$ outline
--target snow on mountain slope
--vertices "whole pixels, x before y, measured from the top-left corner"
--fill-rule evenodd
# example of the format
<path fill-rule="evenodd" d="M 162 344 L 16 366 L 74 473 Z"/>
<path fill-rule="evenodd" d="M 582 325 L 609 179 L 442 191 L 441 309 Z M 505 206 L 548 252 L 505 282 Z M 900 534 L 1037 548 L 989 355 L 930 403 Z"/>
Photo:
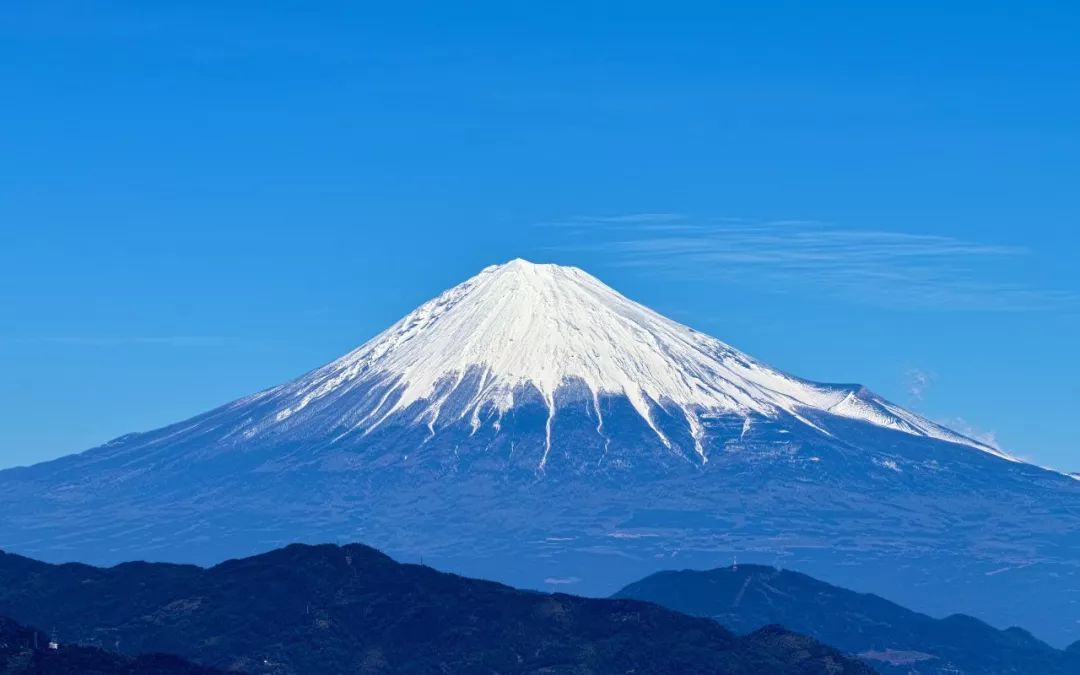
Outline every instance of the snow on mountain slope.
<path fill-rule="evenodd" d="M 814 410 L 912 434 L 959 443 L 1008 459 L 1007 455 L 895 406 L 860 387 L 817 384 L 786 375 L 759 362 L 720 341 L 668 319 L 628 299 L 578 268 L 516 260 L 491 267 L 419 307 L 375 338 L 345 356 L 293 382 L 256 396 L 272 398 L 277 408 L 271 419 L 252 420 L 247 437 L 285 422 L 314 403 L 338 396 L 359 386 L 382 385 L 381 397 L 341 416 L 350 433 L 367 434 L 395 414 L 422 403 L 413 421 L 430 427 L 446 422 L 443 406 L 469 372 L 479 372 L 480 381 L 467 406 L 451 413 L 478 428 L 483 412 L 494 409 L 499 416 L 514 407 L 516 398 L 529 385 L 539 392 L 548 408 L 546 449 L 551 449 L 556 390 L 570 382 L 582 382 L 591 395 L 600 432 L 604 423 L 598 399 L 601 395 L 624 395 L 665 446 L 672 444 L 655 420 L 656 408 L 677 409 L 685 419 L 702 462 L 708 462 L 703 436 L 702 415 L 721 413 L 775 417 L 782 411 L 823 433 L 829 433 L 807 415 Z M 546 451 L 537 468 L 545 468 Z"/>

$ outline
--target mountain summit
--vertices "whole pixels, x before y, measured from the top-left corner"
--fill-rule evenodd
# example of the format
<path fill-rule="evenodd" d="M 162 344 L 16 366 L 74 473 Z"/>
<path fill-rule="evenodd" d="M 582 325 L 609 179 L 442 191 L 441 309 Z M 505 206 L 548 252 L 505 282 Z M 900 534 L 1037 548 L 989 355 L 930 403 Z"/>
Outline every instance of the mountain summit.
<path fill-rule="evenodd" d="M 124 436 L 95 449 L 38 465 L 0 472 L 0 547 L 39 558 L 109 564 L 136 557 L 206 564 L 295 542 L 367 541 L 404 560 L 424 559 L 451 570 L 531 587 L 562 586 L 579 593 L 610 593 L 626 582 L 672 565 L 713 567 L 734 557 L 792 567 L 829 581 L 902 599 L 913 608 L 932 613 L 965 612 L 997 623 L 1026 625 L 1051 641 L 1074 641 L 1080 614 L 1069 593 L 1080 592 L 1080 481 L 1018 461 L 884 400 L 860 385 L 821 385 L 782 373 L 725 344 L 631 301 L 579 269 L 516 260 L 491 267 L 426 303 L 354 351 L 297 379 L 158 430 Z"/>
<path fill-rule="evenodd" d="M 247 420 L 241 433 L 250 438 L 280 426 L 317 422 L 335 426 L 334 444 L 352 434 L 365 435 L 398 416 L 400 422 L 426 425 L 431 434 L 465 419 L 474 433 L 485 423 L 498 430 L 505 415 L 520 401 L 539 398 L 546 408 L 544 452 L 536 466 L 543 471 L 552 447 L 553 424 L 560 403 L 582 397 L 591 405 L 598 435 L 605 435 L 601 397 L 623 397 L 666 449 L 677 451 L 674 440 L 661 428 L 659 416 L 674 416 L 684 426 L 697 462 L 707 462 L 706 442 L 708 419 L 730 413 L 749 425 L 755 416 L 773 419 L 782 414 L 825 434 L 828 422 L 814 423 L 807 414 L 818 413 L 854 419 L 915 435 L 961 443 L 1004 457 L 1000 452 L 891 404 L 860 387 L 815 384 L 776 371 L 718 340 L 670 320 L 625 297 L 578 268 L 516 260 L 489 268 L 428 302 L 355 351 L 291 383 L 256 396 L 251 401 L 272 402 L 273 411 Z"/>

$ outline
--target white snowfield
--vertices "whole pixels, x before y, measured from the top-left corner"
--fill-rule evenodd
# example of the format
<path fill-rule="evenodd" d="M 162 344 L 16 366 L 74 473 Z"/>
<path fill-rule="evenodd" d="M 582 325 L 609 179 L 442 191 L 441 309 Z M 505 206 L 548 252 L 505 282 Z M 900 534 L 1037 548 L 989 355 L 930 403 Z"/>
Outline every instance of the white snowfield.
<path fill-rule="evenodd" d="M 293 382 L 261 394 L 283 402 L 272 422 L 283 422 L 313 402 L 365 383 L 398 382 L 353 428 L 365 434 L 418 401 L 426 402 L 415 421 L 432 429 L 451 420 L 439 419 L 446 394 L 439 398 L 437 382 L 461 381 L 470 370 L 481 373 L 481 386 L 464 412 L 454 411 L 459 420 L 468 416 L 474 429 L 479 426 L 481 409 L 504 412 L 515 406 L 515 393 L 532 384 L 548 404 L 547 449 L 551 446 L 552 420 L 556 413 L 555 394 L 560 385 L 576 379 L 590 390 L 601 433 L 604 424 L 599 403 L 600 395 L 624 395 L 666 446 L 671 444 L 652 418 L 657 405 L 682 411 L 703 461 L 708 461 L 702 441 L 704 416 L 720 413 L 774 417 L 782 411 L 823 432 L 806 414 L 811 411 L 821 411 L 916 435 L 964 444 L 1009 460 L 1005 453 L 949 430 L 859 388 L 817 384 L 786 375 L 759 362 L 724 343 L 664 317 L 622 295 L 578 268 L 517 260 L 493 266 L 426 303 L 353 352 Z"/>

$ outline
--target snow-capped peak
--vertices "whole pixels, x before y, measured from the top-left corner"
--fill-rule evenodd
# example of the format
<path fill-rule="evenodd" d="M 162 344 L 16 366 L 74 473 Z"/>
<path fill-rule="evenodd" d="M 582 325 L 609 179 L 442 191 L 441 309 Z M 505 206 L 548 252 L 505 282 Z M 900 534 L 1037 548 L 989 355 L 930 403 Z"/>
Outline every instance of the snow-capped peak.
<path fill-rule="evenodd" d="M 816 428 L 806 413 L 820 411 L 910 433 L 967 444 L 989 452 L 988 448 L 854 387 L 822 385 L 791 377 L 762 364 L 722 342 L 666 318 L 625 297 L 578 268 L 517 260 L 486 268 L 472 278 L 429 301 L 356 350 L 282 389 L 286 404 L 275 417 L 280 422 L 338 390 L 364 381 L 395 381 L 375 407 L 353 424 L 363 434 L 415 403 L 425 402 L 418 419 L 433 428 L 442 410 L 437 385 L 453 378 L 460 382 L 468 372 L 480 372 L 482 383 L 465 412 L 476 427 L 481 409 L 509 410 L 525 384 L 535 387 L 548 405 L 547 448 L 551 445 L 551 422 L 556 413 L 555 394 L 560 386 L 573 381 L 583 383 L 591 393 L 599 425 L 604 425 L 598 400 L 601 395 L 624 395 L 666 446 L 671 443 L 653 419 L 657 404 L 682 411 L 703 462 L 708 460 L 702 444 L 703 415 L 720 412 L 774 416 L 784 411 Z"/>

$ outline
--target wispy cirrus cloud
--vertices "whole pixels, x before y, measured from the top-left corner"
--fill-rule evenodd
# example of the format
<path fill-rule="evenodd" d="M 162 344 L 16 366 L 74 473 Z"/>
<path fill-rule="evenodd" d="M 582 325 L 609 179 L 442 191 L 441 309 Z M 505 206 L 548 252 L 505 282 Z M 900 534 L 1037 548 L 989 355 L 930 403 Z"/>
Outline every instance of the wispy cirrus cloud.
<path fill-rule="evenodd" d="M 907 391 L 908 395 L 913 402 L 922 402 L 925 398 L 927 391 L 933 382 L 934 376 L 930 373 L 922 369 L 916 368 L 912 368 L 907 371 L 906 376 Z"/>
<path fill-rule="evenodd" d="M 675 213 L 658 212 L 654 213 L 641 213 L 614 215 L 586 216 L 574 216 L 567 219 L 546 224 L 556 226 L 564 226 L 578 224 L 585 226 L 600 224 L 616 225 L 623 224 L 647 224 L 677 222 L 685 222 L 685 217 L 681 214 Z"/>
<path fill-rule="evenodd" d="M 227 338 L 210 336 L 20 336 L 16 337 L 0 337 L 0 342 L 5 342 L 11 344 L 47 344 L 104 347 L 141 345 L 175 347 L 206 346 L 223 344 L 228 341 Z"/>
<path fill-rule="evenodd" d="M 550 248 L 565 251 L 604 253 L 614 265 L 638 267 L 667 276 L 721 279 L 764 286 L 787 292 L 821 293 L 888 306 L 1007 311 L 1049 309 L 1076 301 L 1073 294 L 1034 287 L 1004 277 L 1003 268 L 1031 254 L 1025 247 L 970 241 L 950 236 L 871 229 L 846 228 L 810 220 L 792 220 L 757 222 L 731 218 L 702 221 L 670 213 L 593 217 L 579 216 L 541 226 L 571 232 L 575 241 L 552 244 Z"/>
<path fill-rule="evenodd" d="M 962 417 L 953 417 L 943 420 L 939 420 L 942 424 L 968 437 L 978 441 L 998 450 L 1003 450 L 1000 444 L 995 431 L 977 428 Z M 1025 461 L 1031 461 L 1027 458 L 1021 458 Z"/>

